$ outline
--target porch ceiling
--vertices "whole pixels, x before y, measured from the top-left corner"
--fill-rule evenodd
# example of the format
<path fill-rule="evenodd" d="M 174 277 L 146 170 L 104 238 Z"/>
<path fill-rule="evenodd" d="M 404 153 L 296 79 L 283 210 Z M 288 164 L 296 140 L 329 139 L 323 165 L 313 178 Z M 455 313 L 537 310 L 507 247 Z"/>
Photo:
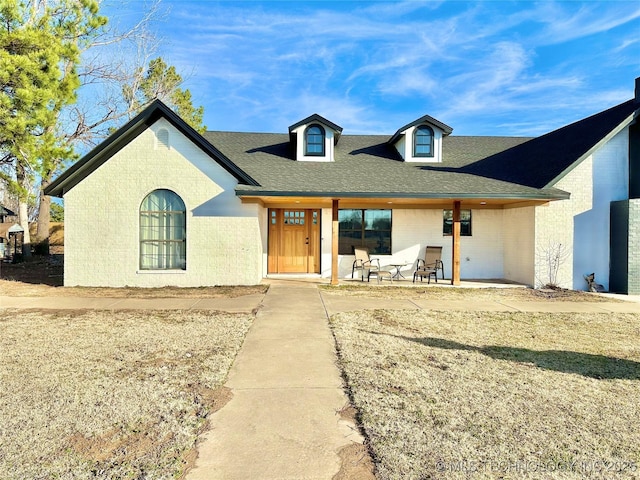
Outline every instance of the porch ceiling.
<path fill-rule="evenodd" d="M 332 200 L 338 200 L 341 208 L 452 208 L 453 201 L 461 201 L 461 208 L 475 208 L 499 209 L 518 208 L 532 206 L 548 205 L 549 199 L 495 198 L 401 198 L 397 197 L 383 198 L 359 197 L 331 197 L 301 196 L 251 196 L 239 195 L 243 203 L 257 203 L 264 207 L 291 208 L 332 208 Z"/>

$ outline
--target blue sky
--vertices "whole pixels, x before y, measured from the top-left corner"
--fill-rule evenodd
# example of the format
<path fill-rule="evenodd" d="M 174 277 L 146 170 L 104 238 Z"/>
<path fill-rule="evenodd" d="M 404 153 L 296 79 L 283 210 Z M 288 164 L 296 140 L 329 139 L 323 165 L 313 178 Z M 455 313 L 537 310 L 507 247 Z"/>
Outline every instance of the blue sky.
<path fill-rule="evenodd" d="M 154 24 L 161 42 L 158 53 L 182 73 L 196 105 L 204 105 L 207 129 L 287 133 L 288 126 L 316 112 L 344 128 L 344 134 L 392 134 L 400 127 L 426 114 L 452 126 L 454 135 L 501 135 L 532 136 L 542 134 L 632 98 L 635 77 L 640 76 L 640 1 L 451 2 L 323 1 L 207 1 L 161 0 L 165 16 Z M 147 4 L 133 0 L 123 9 L 102 11 L 115 22 L 131 22 Z"/>

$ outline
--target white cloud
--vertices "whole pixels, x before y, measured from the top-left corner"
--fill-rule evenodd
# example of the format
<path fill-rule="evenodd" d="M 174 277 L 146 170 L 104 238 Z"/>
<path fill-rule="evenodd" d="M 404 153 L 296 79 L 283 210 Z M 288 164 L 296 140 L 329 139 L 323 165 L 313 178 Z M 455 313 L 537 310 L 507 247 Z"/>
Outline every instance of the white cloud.
<path fill-rule="evenodd" d="M 215 129 L 282 131 L 292 122 L 316 112 L 345 127 L 346 131 L 393 133 L 398 126 L 428 113 L 457 128 L 456 123 L 472 129 L 475 124 L 512 125 L 519 130 L 542 122 L 545 107 L 566 112 L 553 118 L 567 118 L 586 111 L 575 105 L 609 105 L 637 75 L 639 8 L 635 2 L 474 2 L 226 2 L 165 1 L 173 10 L 161 32 L 171 41 L 164 46 L 163 57 L 182 71 L 194 72 L 187 82 L 196 103 L 205 105 L 206 124 Z M 522 120 L 530 114 L 534 121 Z"/>
<path fill-rule="evenodd" d="M 640 35 L 629 38 L 624 39 L 620 42 L 619 46 L 614 49 L 615 52 L 621 52 L 625 50 L 629 47 L 634 46 L 639 43 L 640 43 Z"/>
<path fill-rule="evenodd" d="M 608 8 L 603 8 L 605 2 L 592 2 L 584 4 L 577 4 L 581 7 L 575 10 L 576 5 L 571 2 L 567 3 L 550 2 L 542 4 L 540 21 L 545 25 L 538 38 L 539 44 L 555 44 L 577 39 L 596 34 L 609 31 L 619 26 L 624 25 L 640 18 L 640 7 L 637 2 L 608 2 Z"/>

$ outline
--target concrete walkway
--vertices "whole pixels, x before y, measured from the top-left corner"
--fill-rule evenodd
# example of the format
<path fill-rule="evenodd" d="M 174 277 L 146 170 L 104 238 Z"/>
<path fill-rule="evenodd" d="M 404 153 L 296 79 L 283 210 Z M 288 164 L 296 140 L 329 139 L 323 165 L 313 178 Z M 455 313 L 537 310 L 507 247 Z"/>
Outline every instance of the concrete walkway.
<path fill-rule="evenodd" d="M 187 480 L 282 479 L 331 479 L 340 469 L 338 450 L 352 442 L 363 443 L 352 423 L 341 419 L 338 413 L 347 403 L 336 361 L 333 338 L 329 329 L 325 310 L 316 285 L 300 283 L 289 286 L 272 285 L 236 359 L 225 385 L 233 390 L 233 399 L 211 417 L 211 428 L 198 448 L 199 454 L 195 467 L 187 476 Z"/>

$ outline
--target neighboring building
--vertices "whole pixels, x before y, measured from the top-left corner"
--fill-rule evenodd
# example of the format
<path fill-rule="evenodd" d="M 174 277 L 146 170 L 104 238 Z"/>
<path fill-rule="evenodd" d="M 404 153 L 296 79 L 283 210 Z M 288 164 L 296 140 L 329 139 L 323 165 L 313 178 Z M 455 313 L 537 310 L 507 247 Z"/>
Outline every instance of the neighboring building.
<path fill-rule="evenodd" d="M 5 207 L 0 204 L 0 223 L 4 223 L 10 219 L 7 217 L 16 217 L 16 214 L 12 211 Z"/>
<path fill-rule="evenodd" d="M 352 247 L 365 244 L 383 265 L 414 263 L 428 245 L 443 245 L 445 272 L 455 285 L 462 279 L 505 279 L 536 286 L 552 282 L 567 288 L 585 289 L 583 275 L 595 272 L 597 282 L 619 290 L 640 293 L 639 275 L 640 199 L 640 133 L 636 118 L 640 109 L 640 79 L 636 79 L 636 98 L 537 138 L 453 136 L 451 127 L 426 115 L 388 135 L 345 135 L 341 127 L 316 114 L 297 122 L 284 134 L 213 132 L 201 136 L 158 100 L 55 180 L 46 193 L 65 198 L 65 285 L 143 286 L 256 284 L 269 274 L 310 274 L 337 279 L 351 277 Z"/>

